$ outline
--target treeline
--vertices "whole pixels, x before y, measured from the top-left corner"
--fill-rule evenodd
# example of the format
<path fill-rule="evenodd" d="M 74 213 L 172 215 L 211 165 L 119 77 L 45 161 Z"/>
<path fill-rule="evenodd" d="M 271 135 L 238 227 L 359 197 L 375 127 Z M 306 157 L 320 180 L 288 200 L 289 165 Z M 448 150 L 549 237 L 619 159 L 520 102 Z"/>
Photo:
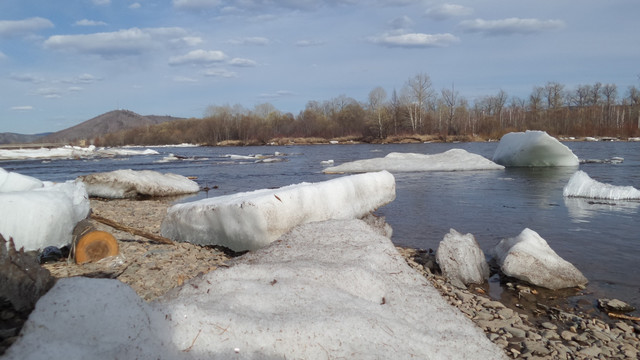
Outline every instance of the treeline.
<path fill-rule="evenodd" d="M 348 138 L 371 142 L 382 141 L 391 137 L 419 135 L 434 135 L 444 139 L 456 138 L 461 139 L 470 138 L 499 139 L 504 133 L 529 129 L 544 130 L 555 136 L 608 136 L 625 138 L 640 136 L 640 89 L 634 86 L 627 88 L 622 95 L 616 85 L 597 83 L 569 89 L 557 82 L 549 82 L 542 86 L 534 86 L 528 98 L 511 97 L 504 91 L 482 97 L 472 102 L 460 95 L 454 86 L 437 91 L 433 88 L 429 75 L 419 74 L 407 80 L 399 92 L 394 89 L 390 95 L 381 87 L 373 89 L 364 103 L 344 95 L 322 102 L 310 101 L 299 114 L 283 113 L 268 103 L 258 105 L 249 110 L 239 105 L 210 106 L 203 118 L 176 121 L 109 134 L 92 140 L 94 144 L 103 146 L 140 145 L 157 145 L 183 143 L 216 144 L 227 141 L 238 141 L 243 144 L 264 144 L 279 138 L 320 138 L 325 139 Z"/>

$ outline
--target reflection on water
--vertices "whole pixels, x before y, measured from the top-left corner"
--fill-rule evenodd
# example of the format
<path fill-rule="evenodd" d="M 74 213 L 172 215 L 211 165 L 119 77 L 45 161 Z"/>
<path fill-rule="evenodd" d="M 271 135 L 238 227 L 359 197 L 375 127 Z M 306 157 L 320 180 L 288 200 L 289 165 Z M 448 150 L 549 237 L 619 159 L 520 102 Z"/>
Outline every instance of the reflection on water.
<path fill-rule="evenodd" d="M 640 202 L 636 201 L 610 200 L 600 200 L 569 197 L 565 197 L 564 200 L 565 205 L 573 222 L 583 222 L 588 221 L 589 218 L 594 217 L 600 214 L 613 213 L 618 213 L 626 215 L 632 215 L 638 213 L 638 209 L 640 208 Z"/>

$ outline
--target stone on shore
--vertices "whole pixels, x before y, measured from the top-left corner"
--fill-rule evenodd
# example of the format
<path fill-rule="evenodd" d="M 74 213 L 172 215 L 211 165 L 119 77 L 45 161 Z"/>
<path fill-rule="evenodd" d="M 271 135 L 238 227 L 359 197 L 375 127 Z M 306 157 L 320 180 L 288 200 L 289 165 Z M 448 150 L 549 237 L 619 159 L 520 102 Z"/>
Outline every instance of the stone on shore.
<path fill-rule="evenodd" d="M 492 251 L 497 262 L 504 274 L 538 286 L 554 290 L 565 288 L 585 285 L 588 281 L 581 272 L 570 263 L 560 257 L 539 234 L 530 229 L 526 228 L 516 237 L 501 240 Z"/>
<path fill-rule="evenodd" d="M 463 288 L 470 284 L 482 284 L 489 276 L 489 268 L 483 252 L 480 248 L 475 238 L 472 234 L 468 234 L 464 235 L 451 228 L 450 231 L 440 243 L 436 253 L 436 259 L 441 269 L 444 276 L 456 287 Z"/>

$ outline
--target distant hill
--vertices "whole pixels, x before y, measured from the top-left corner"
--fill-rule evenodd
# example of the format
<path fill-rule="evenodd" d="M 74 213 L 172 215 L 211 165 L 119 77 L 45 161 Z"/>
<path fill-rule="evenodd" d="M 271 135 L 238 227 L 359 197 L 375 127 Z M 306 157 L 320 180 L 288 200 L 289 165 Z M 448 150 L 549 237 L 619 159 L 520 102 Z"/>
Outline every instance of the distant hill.
<path fill-rule="evenodd" d="M 17 144 L 30 143 L 36 141 L 41 138 L 52 133 L 33 134 L 25 135 L 27 134 L 7 133 L 0 133 L 0 144 Z"/>
<path fill-rule="evenodd" d="M 114 110 L 98 116 L 74 126 L 48 135 L 36 140 L 39 142 L 48 143 L 64 143 L 73 142 L 84 139 L 91 140 L 98 136 L 102 136 L 106 134 L 139 127 L 153 125 L 165 122 L 177 120 L 181 120 L 182 118 L 167 116 L 148 115 L 144 116 L 128 110 Z"/>

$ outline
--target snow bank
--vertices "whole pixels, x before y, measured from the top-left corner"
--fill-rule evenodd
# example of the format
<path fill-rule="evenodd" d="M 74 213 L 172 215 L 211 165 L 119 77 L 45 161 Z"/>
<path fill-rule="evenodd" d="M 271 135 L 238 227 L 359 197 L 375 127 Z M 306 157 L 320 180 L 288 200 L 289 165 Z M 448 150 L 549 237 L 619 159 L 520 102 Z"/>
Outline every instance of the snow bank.
<path fill-rule="evenodd" d="M 503 351 L 489 340 L 481 330 L 452 306 L 419 274 L 409 267 L 389 240 L 358 220 L 333 220 L 302 225 L 269 246 L 240 258 L 228 268 L 221 268 L 192 280 L 149 306 L 132 294 L 131 289 L 115 280 L 74 278 L 62 279 L 38 303 L 23 329 L 23 333 L 5 355 L 7 359 L 90 358 L 95 359 L 131 358 L 209 359 L 324 359 L 329 358 L 374 359 L 504 359 Z"/>
<path fill-rule="evenodd" d="M 29 176 L 13 172 L 8 172 L 2 168 L 0 168 L 0 193 L 6 192 L 17 191 L 26 191 L 42 187 L 44 186 L 43 182 L 36 178 Z"/>
<path fill-rule="evenodd" d="M 154 171 L 148 170 L 136 171 L 128 169 L 109 172 L 91 174 L 78 177 L 86 186 L 89 196 L 93 196 L 107 198 L 129 198 L 141 195 L 150 196 L 169 196 L 194 193 L 199 191 L 199 187 L 197 183 L 183 176 L 169 173 L 164 174 Z"/>
<path fill-rule="evenodd" d="M 637 189 L 631 186 L 618 186 L 602 183 L 592 179 L 583 171 L 580 170 L 573 174 L 566 186 L 564 187 L 563 194 L 566 197 L 577 197 L 597 199 L 616 200 L 640 200 L 640 190 Z"/>
<path fill-rule="evenodd" d="M 539 286 L 554 290 L 582 285 L 585 285 L 588 281 L 579 270 L 559 256 L 551 249 L 546 241 L 538 233 L 526 227 L 516 238 L 502 239 L 493 251 L 497 261 L 504 274 L 530 283 Z"/>
<path fill-rule="evenodd" d="M 384 171 L 375 173 L 362 174 L 338 178 L 323 182 L 313 183 L 302 183 L 275 189 L 265 189 L 206 199 L 189 203 L 177 204 L 169 208 L 162 225 L 162 236 L 178 241 L 209 245 L 222 245 L 237 251 L 258 249 L 270 243 L 299 224 L 330 219 L 349 219 L 361 217 L 395 199 L 395 179 L 390 173 Z"/>
<path fill-rule="evenodd" d="M 494 153 L 493 160 L 497 163 L 509 167 L 535 167 L 558 166 L 579 166 L 579 161 L 576 155 L 566 146 L 543 131 L 528 131 L 524 132 L 514 132 L 506 134 L 502 137 L 498 146 Z"/>
<path fill-rule="evenodd" d="M 142 155 L 153 155 L 160 154 L 156 151 L 151 149 L 139 150 L 112 148 L 97 148 L 92 145 L 87 147 L 67 146 L 55 148 L 23 149 L 0 149 L 0 160 L 19 160 L 42 159 L 69 159 L 99 157 L 125 156 Z"/>
<path fill-rule="evenodd" d="M 475 238 L 472 234 L 468 234 L 464 235 L 451 228 L 450 231 L 440 243 L 436 253 L 436 259 L 445 277 L 455 286 L 461 288 L 465 288 L 469 284 L 482 284 L 485 280 L 489 278 L 489 268 L 483 252 L 480 248 Z"/>
<path fill-rule="evenodd" d="M 70 244 L 72 240 L 72 234 L 75 224 L 89 215 L 90 205 L 84 184 L 72 181 L 45 186 L 33 190 L 25 191 L 16 191 L 0 193 L 0 232 L 6 239 L 13 237 L 17 249 L 23 247 L 26 251 L 42 249 L 47 246 L 61 247 Z"/>
<path fill-rule="evenodd" d="M 342 164 L 334 167 L 328 167 L 323 170 L 324 173 L 358 173 L 385 170 L 392 172 L 442 171 L 485 170 L 500 170 L 505 168 L 479 155 L 470 153 L 462 149 L 452 149 L 443 153 L 430 155 L 413 153 L 401 153 L 393 152 L 382 158 L 378 158 L 359 160 Z"/>

